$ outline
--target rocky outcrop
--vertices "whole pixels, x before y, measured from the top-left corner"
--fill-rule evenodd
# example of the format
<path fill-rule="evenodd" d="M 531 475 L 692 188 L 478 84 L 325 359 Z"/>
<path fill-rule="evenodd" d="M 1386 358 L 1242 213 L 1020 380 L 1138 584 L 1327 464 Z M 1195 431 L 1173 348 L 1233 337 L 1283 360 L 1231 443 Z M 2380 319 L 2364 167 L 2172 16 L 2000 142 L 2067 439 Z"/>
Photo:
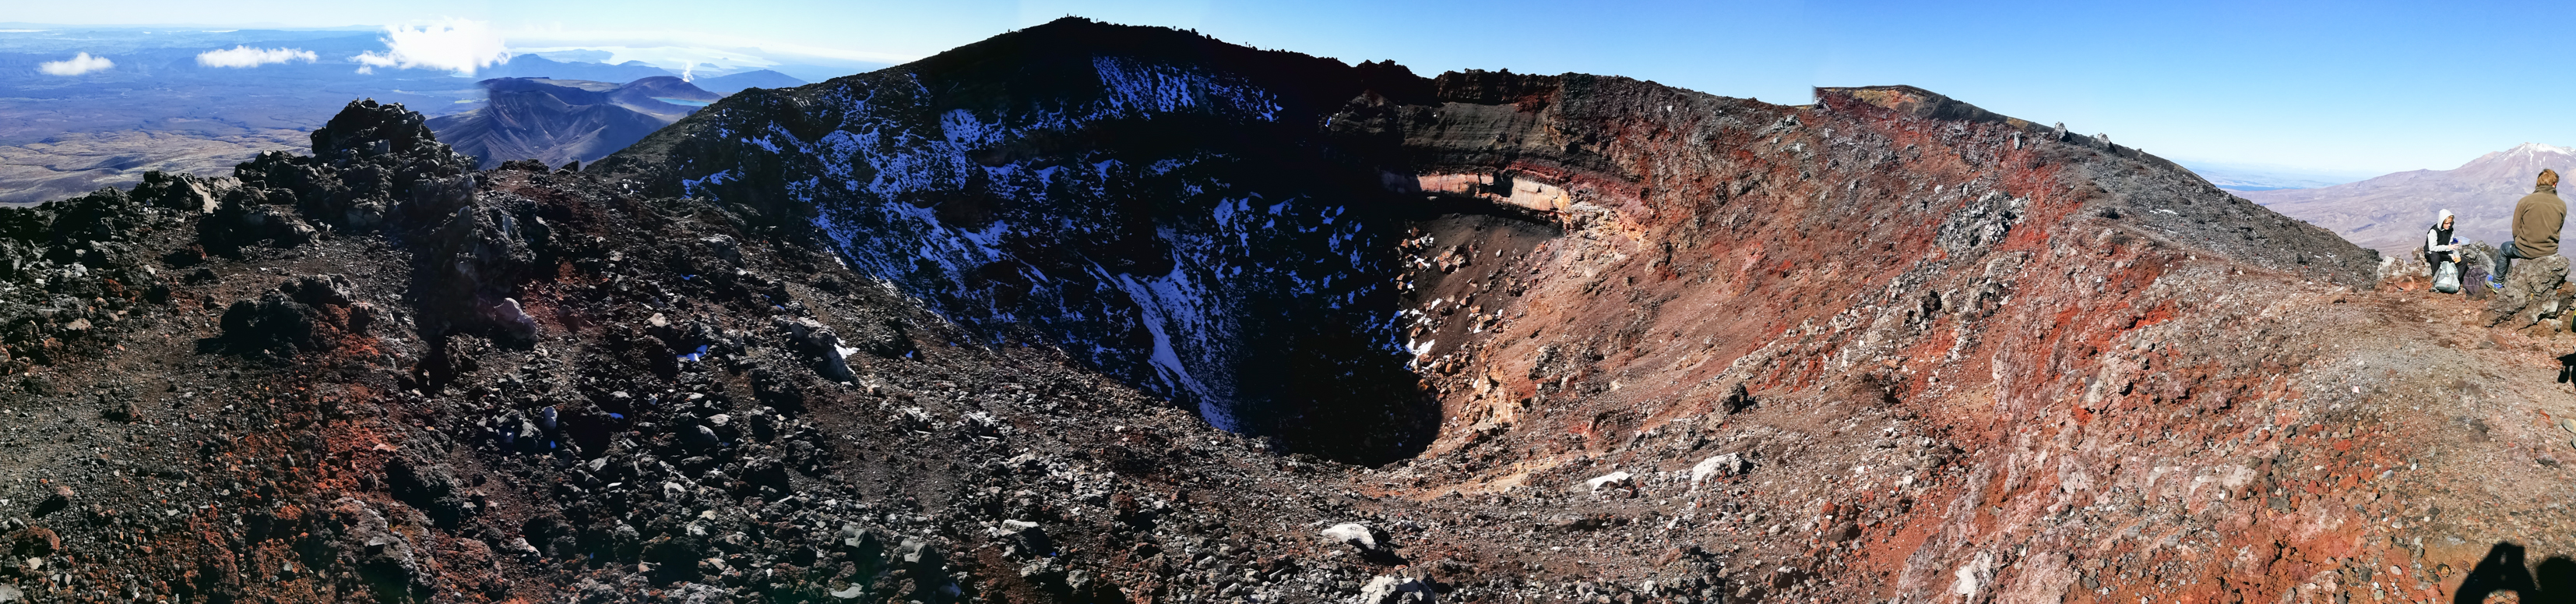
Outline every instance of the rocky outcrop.
<path fill-rule="evenodd" d="M 300 351 L 322 350 L 336 346 L 342 338 L 363 337 L 368 326 L 375 318 L 372 305 L 355 300 L 349 281 L 337 275 L 304 276 L 285 283 L 255 299 L 237 301 L 226 308 L 220 320 L 224 335 L 216 342 L 232 351 L 250 353 L 276 351 L 282 356 L 291 356 Z"/>
<path fill-rule="evenodd" d="M 185 258 L 202 251 L 161 249 L 144 243 L 154 234 L 171 231 L 194 219 L 203 203 L 200 190 L 219 190 L 223 183 L 154 173 L 133 194 L 108 188 L 88 195 L 0 213 L 0 372 L 15 372 L 114 347 L 124 319 L 142 303 L 168 303 L 167 274 L 161 272 L 156 256 Z"/>
<path fill-rule="evenodd" d="M 2576 289 L 2568 286 L 2569 259 L 2560 255 L 2550 255 L 2535 259 L 2516 259 L 2502 281 L 2503 288 L 2495 290 L 2493 299 L 2488 302 L 2484 317 L 2488 325 L 2516 329 L 2530 327 L 2540 322 L 2568 315 L 2572 311 L 2571 302 L 2576 302 Z M 2463 287 L 2481 287 L 2485 284 L 2464 280 Z"/>
<path fill-rule="evenodd" d="M 436 213 L 438 208 L 404 204 L 432 188 L 426 184 L 459 177 L 472 168 L 472 162 L 436 140 L 419 115 L 400 106 L 357 101 L 311 135 L 316 155 L 302 156 L 280 152 L 266 153 L 234 169 L 239 186 L 227 190 L 198 230 L 200 242 L 211 252 L 232 255 L 245 246 L 296 246 L 319 236 L 323 229 L 364 230 L 378 227 L 393 211 Z"/>

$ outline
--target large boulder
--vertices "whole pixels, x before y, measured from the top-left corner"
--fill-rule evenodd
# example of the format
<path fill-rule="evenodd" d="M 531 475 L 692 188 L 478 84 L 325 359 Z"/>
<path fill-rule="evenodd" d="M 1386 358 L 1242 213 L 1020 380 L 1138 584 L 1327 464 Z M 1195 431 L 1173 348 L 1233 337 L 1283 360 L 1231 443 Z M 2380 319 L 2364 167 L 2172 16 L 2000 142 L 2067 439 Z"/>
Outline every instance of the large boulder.
<path fill-rule="evenodd" d="M 1728 453 L 1709 457 L 1694 465 L 1691 471 L 1692 482 L 1695 486 L 1705 483 L 1714 478 L 1740 476 L 1749 472 L 1754 464 L 1749 458 L 1741 453 Z"/>
<path fill-rule="evenodd" d="M 434 548 L 414 547 L 415 538 L 425 532 L 409 511 L 398 504 L 382 509 L 375 503 L 356 498 L 344 497 L 332 503 L 324 512 L 324 520 L 340 537 L 334 545 L 342 567 L 356 569 L 358 576 L 381 601 L 405 601 L 434 591 L 433 572 L 437 567 Z"/>
<path fill-rule="evenodd" d="M 214 211 L 225 193 L 239 184 L 234 179 L 226 177 L 206 178 L 190 174 L 149 171 L 144 174 L 142 180 L 133 190 L 131 195 L 136 201 L 154 206 L 195 214 Z"/>
<path fill-rule="evenodd" d="M 340 275 L 300 276 L 254 298 L 235 302 L 226 309 L 220 321 L 224 333 L 219 342 L 237 352 L 273 351 L 287 354 L 332 348 L 342 334 L 363 334 L 375 318 L 372 306 L 356 300 L 350 282 Z"/>
<path fill-rule="evenodd" d="M 817 373 L 834 381 L 851 382 L 856 380 L 856 374 L 846 358 L 859 349 L 844 346 L 842 339 L 829 327 L 811 318 L 778 316 L 773 318 L 773 322 L 779 330 L 785 333 L 787 338 L 802 357 L 806 358 Z"/>
<path fill-rule="evenodd" d="M 2513 329 L 2526 328 L 2543 320 L 2556 318 L 2568 314 L 2570 302 L 2565 284 L 2570 264 L 2566 256 L 2550 255 L 2541 258 L 2518 260 L 2509 269 L 2503 287 L 2489 303 L 2485 313 L 2486 322 L 2491 326 L 2502 326 Z"/>
<path fill-rule="evenodd" d="M 206 248 L 223 253 L 262 243 L 291 247 L 334 229 L 361 230 L 380 228 L 409 202 L 442 210 L 409 212 L 417 217 L 436 221 L 453 209 L 457 182 L 471 183 L 472 160 L 435 141 L 419 114 L 399 105 L 363 100 L 350 103 L 325 126 L 311 133 L 314 155 L 302 156 L 284 152 L 266 152 L 234 167 L 234 178 L 202 181 L 171 177 L 148 181 L 137 189 L 156 205 L 208 213 L 198 232 Z"/>
<path fill-rule="evenodd" d="M 518 285 L 535 263 L 549 231 L 532 213 L 532 204 L 524 200 L 475 198 L 443 218 L 443 222 L 425 237 L 432 269 L 419 290 L 431 303 L 423 316 L 429 329 L 440 333 L 469 332 L 487 335 L 496 341 L 524 345 L 537 334 L 537 323 L 516 297 Z"/>

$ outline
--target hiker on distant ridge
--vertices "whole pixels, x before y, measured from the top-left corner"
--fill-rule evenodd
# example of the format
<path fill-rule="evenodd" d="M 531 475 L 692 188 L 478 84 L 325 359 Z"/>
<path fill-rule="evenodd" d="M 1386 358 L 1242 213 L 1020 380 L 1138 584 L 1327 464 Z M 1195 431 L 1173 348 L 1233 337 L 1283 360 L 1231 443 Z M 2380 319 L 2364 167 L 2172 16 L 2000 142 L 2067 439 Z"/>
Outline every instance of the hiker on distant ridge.
<path fill-rule="evenodd" d="M 2455 216 L 2450 210 L 2443 209 L 2438 212 L 2436 225 L 2429 229 L 2423 252 L 2428 268 L 2437 275 L 2445 264 L 2461 262 L 2461 256 L 2458 250 L 2454 236 Z"/>
<path fill-rule="evenodd" d="M 2514 211 L 2511 230 L 2512 240 L 2500 246 L 2488 282 L 2491 289 L 2502 289 L 2513 258 L 2535 259 L 2557 254 L 2559 237 L 2567 211 L 2566 203 L 2555 194 L 2559 176 L 2554 170 L 2544 169 L 2538 175 L 2535 191 L 2519 200 Z"/>

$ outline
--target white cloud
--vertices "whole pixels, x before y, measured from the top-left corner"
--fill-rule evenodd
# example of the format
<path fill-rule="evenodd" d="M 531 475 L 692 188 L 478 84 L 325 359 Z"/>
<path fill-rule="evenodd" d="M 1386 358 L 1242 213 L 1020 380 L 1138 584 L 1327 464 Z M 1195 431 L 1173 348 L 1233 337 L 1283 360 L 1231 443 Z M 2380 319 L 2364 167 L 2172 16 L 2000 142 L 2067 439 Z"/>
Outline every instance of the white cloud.
<path fill-rule="evenodd" d="M 46 62 L 39 65 L 39 70 L 47 74 L 61 76 L 73 76 L 108 69 L 115 65 L 112 61 L 103 57 L 94 57 L 83 51 L 73 58 L 61 61 Z"/>
<path fill-rule="evenodd" d="M 483 21 L 449 19 L 441 23 L 417 27 L 388 26 L 382 40 L 389 48 L 384 53 L 368 52 L 352 58 L 361 65 L 359 73 L 371 73 L 374 67 L 442 69 L 468 75 L 485 66 L 506 61 L 510 54 L 502 36 Z"/>
<path fill-rule="evenodd" d="M 288 48 L 250 48 L 245 45 L 230 49 L 208 51 L 197 55 L 196 60 L 199 65 L 209 67 L 246 68 L 267 64 L 282 63 L 299 60 L 310 63 L 318 60 L 315 52 Z"/>

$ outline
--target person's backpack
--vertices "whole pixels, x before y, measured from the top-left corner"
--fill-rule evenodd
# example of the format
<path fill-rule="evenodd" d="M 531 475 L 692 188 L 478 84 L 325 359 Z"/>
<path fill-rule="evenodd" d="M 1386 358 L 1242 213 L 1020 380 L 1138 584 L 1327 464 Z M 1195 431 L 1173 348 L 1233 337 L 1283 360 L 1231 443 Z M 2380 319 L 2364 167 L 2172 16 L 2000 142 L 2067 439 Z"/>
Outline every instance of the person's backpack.
<path fill-rule="evenodd" d="M 2450 262 L 2444 262 L 2434 271 L 2433 286 L 2435 291 L 2446 294 L 2458 293 L 2461 289 L 2461 275 L 2458 263 Z"/>
<path fill-rule="evenodd" d="M 2487 300 L 2494 294 L 2494 290 L 2483 285 L 2489 276 L 2489 266 L 2487 256 L 2472 253 L 2470 262 L 2460 264 L 2461 283 L 2479 285 L 2475 287 L 2464 287 L 2461 294 L 2471 300 L 2482 301 Z"/>

